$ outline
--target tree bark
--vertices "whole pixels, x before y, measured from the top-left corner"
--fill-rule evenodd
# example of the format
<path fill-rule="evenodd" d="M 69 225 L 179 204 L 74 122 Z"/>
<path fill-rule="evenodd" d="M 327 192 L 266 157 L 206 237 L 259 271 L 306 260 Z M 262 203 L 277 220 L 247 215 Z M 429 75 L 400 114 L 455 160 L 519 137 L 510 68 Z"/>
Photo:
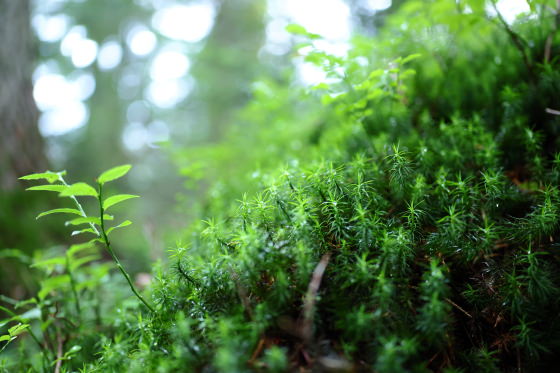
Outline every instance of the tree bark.
<path fill-rule="evenodd" d="M 38 111 L 32 96 L 32 89 L 31 74 L 33 62 L 33 38 L 30 25 L 30 5 L 28 0 L 0 0 L 0 190 L 13 189 L 17 184 L 17 177 L 33 172 L 42 171 L 46 166 L 46 160 L 44 155 L 42 138 L 37 128 Z"/>

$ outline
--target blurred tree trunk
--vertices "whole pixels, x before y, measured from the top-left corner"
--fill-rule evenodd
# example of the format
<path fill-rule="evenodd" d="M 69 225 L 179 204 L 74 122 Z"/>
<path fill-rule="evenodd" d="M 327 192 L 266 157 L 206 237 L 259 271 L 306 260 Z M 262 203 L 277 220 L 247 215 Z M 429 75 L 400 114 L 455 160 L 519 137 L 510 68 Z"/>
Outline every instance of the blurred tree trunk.
<path fill-rule="evenodd" d="M 32 49 L 32 35 L 30 25 L 30 5 L 28 0 L 0 0 L 0 190 L 10 189 L 17 185 L 17 177 L 29 173 L 44 170 L 46 162 L 43 150 L 43 142 L 37 126 L 38 111 L 32 96 L 32 89 L 31 76 L 33 56 Z"/>
<path fill-rule="evenodd" d="M 232 124 L 232 116 L 235 111 L 244 105 L 250 96 L 250 85 L 259 74 L 260 67 L 258 53 L 263 44 L 265 37 L 266 0 L 217 0 L 216 5 L 218 10 L 213 28 L 205 44 L 204 48 L 196 58 L 192 73 L 199 84 L 198 97 L 206 108 L 207 130 L 206 139 L 213 141 L 220 141 L 225 126 Z"/>

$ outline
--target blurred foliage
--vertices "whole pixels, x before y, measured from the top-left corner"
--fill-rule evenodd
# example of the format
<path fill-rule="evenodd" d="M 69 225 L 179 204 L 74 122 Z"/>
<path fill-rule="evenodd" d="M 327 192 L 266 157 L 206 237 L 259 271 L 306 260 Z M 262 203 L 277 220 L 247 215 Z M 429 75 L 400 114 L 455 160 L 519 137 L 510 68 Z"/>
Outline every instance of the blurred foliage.
<path fill-rule="evenodd" d="M 558 139 L 560 96 L 558 10 L 554 1 L 530 1 L 531 10 L 509 25 L 489 2 L 481 0 L 455 1 L 407 1 L 388 17 L 375 37 L 356 36 L 345 58 L 321 49 L 321 37 L 293 24 L 288 27 L 298 42 L 294 53 L 327 72 L 327 80 L 306 90 L 293 83 L 292 72 L 270 74 L 253 84 L 252 99 L 224 129 L 221 142 L 185 149 L 169 148 L 188 188 L 208 190 L 206 197 L 177 204 L 194 223 L 179 232 L 177 245 L 169 251 L 168 263 L 156 263 L 145 297 L 155 310 L 151 312 L 129 294 L 126 283 L 110 275 L 108 267 L 97 260 L 94 246 L 57 248 L 28 257 L 11 250 L 34 265 L 40 279 L 38 295 L 24 302 L 3 297 L 0 368 L 6 371 L 116 371 L 139 372 L 208 371 L 370 371 L 374 372 L 553 371 L 560 346 L 559 258 L 560 154 Z M 78 258 L 92 258 L 93 265 L 75 265 Z"/>

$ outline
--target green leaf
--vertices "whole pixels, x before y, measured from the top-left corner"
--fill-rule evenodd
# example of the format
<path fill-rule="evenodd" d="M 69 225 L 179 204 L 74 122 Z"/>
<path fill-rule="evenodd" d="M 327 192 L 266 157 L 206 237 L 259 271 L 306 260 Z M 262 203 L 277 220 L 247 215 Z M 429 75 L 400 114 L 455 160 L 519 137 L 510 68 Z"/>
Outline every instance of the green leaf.
<path fill-rule="evenodd" d="M 421 57 L 421 54 L 415 53 L 417 54 L 412 54 L 402 59 L 401 64 L 405 64 L 416 59 L 417 59 Z"/>
<path fill-rule="evenodd" d="M 19 316 L 10 310 L 4 307 L 0 306 L 0 311 L 2 311 L 7 313 L 12 317 L 5 319 L 0 319 L 0 328 L 4 327 L 6 325 L 11 322 L 15 320 L 19 320 Z"/>
<path fill-rule="evenodd" d="M 59 276 L 51 277 L 41 282 L 41 288 L 38 294 L 39 299 L 43 300 L 51 291 L 59 289 L 63 286 L 70 283 L 70 277 L 67 275 L 63 275 Z"/>
<path fill-rule="evenodd" d="M 79 210 L 70 208 L 57 208 L 59 209 L 54 209 L 40 213 L 36 218 L 37 219 L 38 219 L 44 216 L 57 213 L 66 213 L 70 214 L 81 215 L 81 213 Z"/>
<path fill-rule="evenodd" d="M 303 43 L 298 43 L 294 45 L 293 49 L 297 51 L 299 51 L 301 49 L 312 46 L 312 43 L 310 42 L 301 42 Z"/>
<path fill-rule="evenodd" d="M 322 37 L 320 35 L 311 33 L 306 30 L 303 26 L 296 24 L 291 24 L 286 26 L 286 31 L 292 34 L 305 36 L 311 39 L 318 39 Z"/>
<path fill-rule="evenodd" d="M 28 263 L 31 261 L 30 257 L 21 251 L 17 249 L 3 249 L 1 250 L 0 251 L 0 258 L 12 258 L 20 260 L 23 263 Z"/>
<path fill-rule="evenodd" d="M 62 266 L 63 265 L 65 264 L 65 258 L 63 257 L 54 257 L 56 258 L 52 258 L 35 262 L 29 267 L 33 268 L 37 268 L 35 267 L 41 268 L 45 268 L 50 269 L 48 268 L 53 268 L 58 265 Z"/>
<path fill-rule="evenodd" d="M 297 24 L 290 24 L 285 27 L 286 31 L 293 34 L 298 34 L 303 35 L 307 34 L 307 30 L 302 26 Z"/>
<path fill-rule="evenodd" d="M 90 196 L 97 197 L 98 195 L 96 190 L 91 186 L 84 182 L 80 182 L 71 185 L 65 189 L 59 194 L 61 197 L 78 196 Z"/>
<path fill-rule="evenodd" d="M 0 342 L 5 341 L 7 341 L 11 339 L 12 338 L 8 335 L 1 335 L 0 338 Z"/>
<path fill-rule="evenodd" d="M 84 233 L 91 233 L 95 235 L 97 235 L 97 233 L 91 228 L 85 228 L 87 229 L 77 230 L 72 232 L 71 235 L 72 236 L 73 236 Z"/>
<path fill-rule="evenodd" d="M 79 345 L 74 345 L 71 349 L 64 354 L 64 357 L 69 357 L 74 354 L 80 351 L 83 348 Z"/>
<path fill-rule="evenodd" d="M 64 185 L 41 185 L 39 186 L 35 186 L 25 189 L 28 191 L 47 191 L 60 192 L 64 191 L 68 187 Z"/>
<path fill-rule="evenodd" d="M 11 316 L 17 316 L 16 314 L 9 309 L 5 307 L 1 306 L 0 307 L 0 311 L 2 311 L 10 315 Z"/>
<path fill-rule="evenodd" d="M 131 225 L 133 223 L 129 220 L 126 220 L 124 221 L 118 225 L 110 228 L 107 231 L 107 235 L 109 235 L 113 230 L 124 227 Z"/>
<path fill-rule="evenodd" d="M 22 324 L 20 323 L 8 329 L 8 334 L 9 332 L 10 336 L 14 337 L 20 334 L 26 330 L 29 326 L 29 324 Z"/>
<path fill-rule="evenodd" d="M 59 175 L 62 176 L 66 174 L 66 171 L 57 172 L 47 171 L 46 172 L 40 173 L 29 174 L 19 178 L 21 180 L 38 180 L 42 179 L 46 180 L 50 183 L 52 183 L 58 180 L 59 180 Z"/>
<path fill-rule="evenodd" d="M 89 255 L 81 257 L 76 259 L 72 259 L 72 260 L 70 264 L 70 269 L 73 271 L 83 265 L 94 261 L 100 259 L 100 256 L 97 254 L 91 254 L 93 255 Z"/>
<path fill-rule="evenodd" d="M 97 179 L 98 183 L 103 184 L 107 182 L 115 180 L 122 177 L 122 176 L 126 175 L 131 168 L 131 165 L 122 165 L 110 169 L 102 173 Z"/>
<path fill-rule="evenodd" d="M 89 243 L 80 243 L 82 244 L 77 244 L 73 245 L 67 250 L 66 255 L 69 257 L 73 257 L 75 254 L 80 253 L 87 252 L 87 250 L 95 248 Z"/>
<path fill-rule="evenodd" d="M 72 225 L 91 224 L 95 224 L 100 226 L 101 224 L 101 220 L 97 217 L 80 217 L 66 222 L 65 225 Z M 114 220 L 114 216 L 106 214 L 105 215 L 104 213 L 103 218 L 105 221 L 109 221 Z"/>
<path fill-rule="evenodd" d="M 22 300 L 17 302 L 15 305 L 15 309 L 17 309 L 30 305 L 35 305 L 37 304 L 37 300 L 34 298 L 30 298 L 28 299 Z"/>
<path fill-rule="evenodd" d="M 72 360 L 73 355 L 80 351 L 83 348 L 79 345 L 76 345 L 74 346 L 62 356 L 51 362 L 51 366 L 53 366 L 57 364 L 57 362 L 62 361 Z"/>
<path fill-rule="evenodd" d="M 40 325 L 41 331 L 45 331 L 50 325 L 54 323 L 54 318 L 48 318 L 47 320 L 42 322 Z"/>
<path fill-rule="evenodd" d="M 68 225 L 75 225 L 88 224 L 92 224 L 101 225 L 101 220 L 97 217 L 81 217 L 66 222 L 65 224 Z"/>
<path fill-rule="evenodd" d="M 103 203 L 103 207 L 105 210 L 114 205 L 132 198 L 137 198 L 140 196 L 128 194 L 118 194 L 120 195 L 115 195 L 107 198 Z"/>
<path fill-rule="evenodd" d="M 41 310 L 39 307 L 35 307 L 20 315 L 18 318 L 23 321 L 26 321 L 34 319 L 41 319 Z"/>

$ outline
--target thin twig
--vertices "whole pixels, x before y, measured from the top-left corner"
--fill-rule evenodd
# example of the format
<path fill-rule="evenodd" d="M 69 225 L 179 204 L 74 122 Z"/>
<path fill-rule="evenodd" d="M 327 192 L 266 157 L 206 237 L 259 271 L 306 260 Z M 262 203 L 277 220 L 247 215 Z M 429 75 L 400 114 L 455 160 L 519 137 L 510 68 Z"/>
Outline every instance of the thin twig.
<path fill-rule="evenodd" d="M 304 303 L 304 317 L 301 329 L 301 334 L 304 340 L 307 342 L 311 341 L 314 313 L 317 295 L 323 276 L 330 259 L 330 253 L 325 253 L 313 271 L 312 279 L 309 284 L 308 289 Z"/>
<path fill-rule="evenodd" d="M 253 353 L 248 363 L 252 365 L 261 353 L 265 344 L 266 341 L 266 337 L 261 337 L 256 348 Z"/>
<path fill-rule="evenodd" d="M 60 373 L 61 366 L 62 362 L 63 346 L 63 340 L 58 331 L 57 332 L 57 358 L 54 373 Z"/>
<path fill-rule="evenodd" d="M 552 44 L 554 35 L 560 25 L 560 0 L 557 0 L 557 8 L 554 10 L 553 8 L 555 19 L 555 23 L 554 21 L 553 27 L 551 31 L 547 37 L 545 45 L 544 60 L 545 63 L 548 63 L 550 59 L 551 55 Z"/>
<path fill-rule="evenodd" d="M 473 318 L 471 314 L 470 314 L 465 310 L 454 302 L 448 298 L 445 298 L 446 301 L 450 304 L 458 309 L 470 318 Z"/>
<path fill-rule="evenodd" d="M 552 42 L 553 38 L 553 33 L 549 34 L 546 40 L 545 47 L 544 58 L 544 62 L 547 63 L 549 62 L 551 53 Z"/>

